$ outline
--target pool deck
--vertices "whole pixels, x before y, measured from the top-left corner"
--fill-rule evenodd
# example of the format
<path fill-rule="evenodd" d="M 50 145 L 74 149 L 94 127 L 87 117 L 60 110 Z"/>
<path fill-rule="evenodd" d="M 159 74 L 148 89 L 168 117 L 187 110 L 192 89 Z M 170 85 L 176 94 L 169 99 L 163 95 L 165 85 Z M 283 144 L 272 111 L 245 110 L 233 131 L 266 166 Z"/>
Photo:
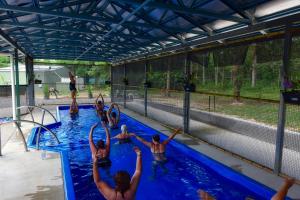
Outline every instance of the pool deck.
<path fill-rule="evenodd" d="M 12 124 L 8 124 L 1 128 L 2 134 L 2 146 L 4 146 L 2 150 L 3 156 L 0 157 L 0 199 L 3 200 L 31 200 L 37 200 L 46 199 L 61 200 L 65 199 L 61 169 L 61 163 L 60 154 L 51 152 L 41 151 L 37 151 L 32 149 L 28 152 L 25 152 L 21 137 L 16 132 Z M 33 125 L 22 123 L 22 128 L 26 139 Z M 50 123 L 54 121 L 47 114 L 45 118 L 46 123 Z M 41 113 L 35 113 L 34 115 L 38 121 L 41 117 Z M 23 119 L 31 119 L 27 116 L 23 117 Z M 53 107 L 53 112 L 55 112 L 55 107 Z"/>
<path fill-rule="evenodd" d="M 13 128 L 5 128 L 5 133 L 2 128 L 2 134 L 10 133 L 6 138 L 11 138 L 6 143 L 3 150 L 4 156 L 0 157 L 0 191 L 1 199 L 49 199 L 57 200 L 64 199 L 64 193 L 60 155 L 55 153 L 32 150 L 29 152 L 24 152 L 24 148 L 19 137 L 14 133 Z M 260 168 L 229 153 L 221 150 L 200 140 L 184 134 L 176 136 L 176 140 L 200 152 L 253 179 L 276 190 L 278 189 L 283 181 L 283 178 L 279 177 L 267 170 Z M 122 112 L 131 116 L 159 131 L 167 135 L 171 132 L 163 125 L 159 123 L 127 109 L 122 109 Z M 288 195 L 293 198 L 300 198 L 300 185 L 294 185 L 290 190 Z M 182 124 L 182 120 L 173 114 L 169 113 L 168 120 L 172 120 L 176 124 Z M 24 133 L 28 134 L 33 125 L 24 125 Z M 43 106 L 48 109 L 53 113 L 56 114 L 56 106 Z M 48 115 L 45 120 L 47 124 L 54 121 Z M 34 113 L 37 118 L 41 118 L 41 113 Z"/>

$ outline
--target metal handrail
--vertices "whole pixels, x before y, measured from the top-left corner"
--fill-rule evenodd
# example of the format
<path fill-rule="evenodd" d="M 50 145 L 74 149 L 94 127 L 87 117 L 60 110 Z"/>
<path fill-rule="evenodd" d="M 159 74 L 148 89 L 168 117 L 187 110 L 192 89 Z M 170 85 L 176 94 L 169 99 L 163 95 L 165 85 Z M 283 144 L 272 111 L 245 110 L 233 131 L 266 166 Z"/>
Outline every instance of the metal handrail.
<path fill-rule="evenodd" d="M 39 129 L 37 137 L 36 142 L 37 149 L 39 149 L 39 144 L 40 134 L 41 128 L 42 128 L 51 133 L 55 138 L 59 145 L 60 143 L 60 142 L 55 133 L 46 127 L 42 124 L 37 122 L 26 120 L 14 120 L 14 122 L 18 124 L 18 122 L 32 123 L 40 126 Z M 19 124 L 18 127 L 17 125 L 18 129 L 20 129 Z"/>
<path fill-rule="evenodd" d="M 55 133 L 46 127 L 42 124 L 34 121 L 24 120 L 14 120 L 12 121 L 4 122 L 0 124 L 0 127 L 4 124 L 14 123 L 18 130 L 18 131 L 21 135 L 22 141 L 24 145 L 25 150 L 26 152 L 28 151 L 27 142 L 26 142 L 24 134 L 20 127 L 19 122 L 30 123 L 32 123 L 40 126 L 39 129 L 37 137 L 36 142 L 37 149 L 39 149 L 39 147 L 40 133 L 42 128 L 51 133 L 55 138 L 59 145 L 60 143 L 60 142 Z M 2 146 L 0 142 L 0 156 L 2 156 Z M 1 134 L 0 132 L 0 136 L 1 138 Z M 1 139 L 0 137 L 0 141 L 1 143 Z M 0 130 L 1 132 L 1 128 Z"/>
<path fill-rule="evenodd" d="M 21 106 L 16 108 L 17 110 L 23 108 L 27 108 L 31 116 L 33 122 L 34 120 L 35 122 L 33 115 L 32 114 L 32 110 L 29 109 L 31 108 L 37 108 L 43 110 L 43 112 L 46 112 L 50 114 L 57 124 L 57 120 L 53 114 L 48 110 L 44 108 L 37 106 Z"/>

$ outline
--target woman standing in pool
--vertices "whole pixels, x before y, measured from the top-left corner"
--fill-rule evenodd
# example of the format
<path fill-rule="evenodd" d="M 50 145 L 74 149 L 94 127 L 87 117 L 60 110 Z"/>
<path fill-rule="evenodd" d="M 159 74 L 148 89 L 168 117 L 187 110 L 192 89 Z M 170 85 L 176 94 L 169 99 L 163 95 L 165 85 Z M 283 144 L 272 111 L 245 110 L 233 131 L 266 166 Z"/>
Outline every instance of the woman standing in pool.
<path fill-rule="evenodd" d="M 131 179 L 130 176 L 128 172 L 126 171 L 119 171 L 114 175 L 115 187 L 115 188 L 110 187 L 107 183 L 102 180 L 99 174 L 97 166 L 98 159 L 97 156 L 93 156 L 93 173 L 94 181 L 97 187 L 100 192 L 106 199 L 111 200 L 131 200 L 135 199 L 135 195 L 140 179 L 142 171 L 142 161 L 141 152 L 139 148 L 135 146 L 134 151 L 135 151 L 137 156 L 136 163 L 136 169 Z"/>
<path fill-rule="evenodd" d="M 109 131 L 106 126 L 103 126 L 104 129 L 106 133 L 106 145 L 105 142 L 103 140 L 99 140 L 96 146 L 93 140 L 93 135 L 94 129 L 98 126 L 98 122 L 91 127 L 91 129 L 89 135 L 89 143 L 92 154 L 93 160 L 95 156 L 96 157 L 98 162 L 97 163 L 99 167 L 107 167 L 111 166 L 111 162 L 109 158 L 110 150 L 110 135 Z"/>
<path fill-rule="evenodd" d="M 77 90 L 76 87 L 76 83 L 75 76 L 70 72 L 69 71 L 69 76 L 70 80 L 69 87 L 71 93 L 71 97 L 72 99 L 76 98 L 76 94 Z"/>
<path fill-rule="evenodd" d="M 131 142 L 130 137 L 134 137 L 136 135 L 132 133 L 128 133 L 127 128 L 127 127 L 124 123 L 121 127 L 121 133 L 113 137 L 112 139 L 117 139 L 119 140 L 119 144 L 129 143 Z"/>
<path fill-rule="evenodd" d="M 97 113 L 100 117 L 103 115 L 104 108 L 105 102 L 104 104 L 104 99 L 101 93 L 100 93 L 96 99 L 95 102 L 95 106 Z M 101 100 L 98 99 L 101 97 Z"/>
<path fill-rule="evenodd" d="M 120 111 L 119 107 L 116 103 L 112 103 L 108 111 L 107 112 L 107 118 L 109 123 L 109 127 L 113 129 L 117 129 L 118 128 L 118 124 L 120 119 Z M 113 108 L 116 108 L 118 113 L 117 114 L 114 110 L 113 112 Z"/>
<path fill-rule="evenodd" d="M 179 133 L 180 129 L 176 129 L 172 135 L 166 140 L 162 142 L 160 142 L 160 136 L 157 134 L 152 137 L 152 142 L 149 142 L 140 137 L 136 135 L 135 135 L 137 139 L 143 143 L 145 145 L 149 147 L 153 155 L 153 159 L 154 159 L 152 167 L 153 173 L 153 177 L 155 177 L 156 173 L 157 166 L 160 165 L 166 174 L 167 170 L 165 164 L 167 161 L 167 159 L 165 155 L 166 145 Z"/>

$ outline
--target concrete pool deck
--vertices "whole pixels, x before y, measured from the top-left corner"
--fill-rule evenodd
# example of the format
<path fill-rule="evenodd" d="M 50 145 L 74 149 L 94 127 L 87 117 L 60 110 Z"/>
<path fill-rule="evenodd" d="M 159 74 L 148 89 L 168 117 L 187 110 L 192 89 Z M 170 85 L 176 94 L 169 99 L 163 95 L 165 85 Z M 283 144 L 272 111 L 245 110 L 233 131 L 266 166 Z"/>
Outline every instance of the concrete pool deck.
<path fill-rule="evenodd" d="M 4 156 L 0 158 L 0 169 L 2 173 L 0 175 L 0 191 L 1 199 L 53 199 L 57 200 L 64 199 L 64 194 L 63 181 L 61 171 L 61 162 L 59 154 L 48 152 L 39 151 L 31 150 L 28 152 L 24 152 L 23 144 L 21 142 L 20 138 L 13 134 L 11 138 L 4 147 L 3 152 Z M 176 136 L 176 140 L 187 145 L 192 148 L 200 152 L 253 179 L 276 190 L 279 188 L 283 181 L 283 178 L 277 176 L 269 171 L 262 169 L 236 157 L 229 153 L 216 148 L 213 146 L 185 134 Z M 123 112 L 161 132 L 169 136 L 170 132 L 164 125 L 159 123 L 127 109 L 122 109 Z M 300 198 L 300 185 L 294 185 L 290 190 L 288 195 L 293 198 Z M 181 119 L 177 118 L 170 113 L 169 120 L 173 118 L 174 122 L 181 125 Z M 48 109 L 53 113 L 56 114 L 56 106 L 43 106 Z M 47 124 L 54 121 L 48 115 L 45 120 Z M 24 129 L 28 131 L 33 127 L 24 125 Z M 41 118 L 41 113 L 34 113 L 37 118 Z"/>
<path fill-rule="evenodd" d="M 1 127 L 3 141 L 2 142 L 2 152 L 3 156 L 0 157 L 0 200 L 38 200 L 43 199 L 64 200 L 64 192 L 62 175 L 60 154 L 58 153 L 42 151 L 38 151 L 31 149 L 26 153 L 20 136 L 16 131 L 12 124 L 9 126 L 5 124 L 5 128 Z M 31 124 L 22 123 L 22 130 L 24 133 L 26 139 L 28 134 L 33 127 Z M 46 115 L 45 118 L 45 122 L 50 123 L 54 121 L 50 116 Z M 41 117 L 41 113 L 35 113 L 34 115 L 37 121 L 39 121 Z M 22 119 L 30 119 L 30 116 L 23 116 Z M 55 108 L 51 111 L 55 112 Z"/>

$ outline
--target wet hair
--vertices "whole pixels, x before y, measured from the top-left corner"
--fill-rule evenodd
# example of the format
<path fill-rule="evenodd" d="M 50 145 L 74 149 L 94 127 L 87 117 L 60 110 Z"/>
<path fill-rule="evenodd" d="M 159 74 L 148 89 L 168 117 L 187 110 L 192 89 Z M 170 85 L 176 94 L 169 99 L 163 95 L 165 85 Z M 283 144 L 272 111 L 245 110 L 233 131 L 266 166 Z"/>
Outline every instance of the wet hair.
<path fill-rule="evenodd" d="M 157 134 L 152 137 L 152 139 L 156 142 L 160 142 L 160 136 Z"/>
<path fill-rule="evenodd" d="M 119 171 L 115 174 L 114 178 L 115 184 L 115 188 L 116 186 L 115 190 L 121 193 L 123 198 L 125 198 L 124 195 L 124 194 L 130 187 L 130 183 L 131 179 L 129 173 L 125 171 Z"/>
<path fill-rule="evenodd" d="M 117 117 L 117 114 L 114 112 L 112 112 L 111 115 L 114 119 L 115 118 Z"/>
<path fill-rule="evenodd" d="M 97 149 L 104 149 L 105 148 L 105 144 L 103 140 L 100 140 L 98 141 L 96 147 L 97 145 Z"/>
<path fill-rule="evenodd" d="M 101 100 L 98 100 L 97 104 L 102 105 L 103 104 Z"/>

